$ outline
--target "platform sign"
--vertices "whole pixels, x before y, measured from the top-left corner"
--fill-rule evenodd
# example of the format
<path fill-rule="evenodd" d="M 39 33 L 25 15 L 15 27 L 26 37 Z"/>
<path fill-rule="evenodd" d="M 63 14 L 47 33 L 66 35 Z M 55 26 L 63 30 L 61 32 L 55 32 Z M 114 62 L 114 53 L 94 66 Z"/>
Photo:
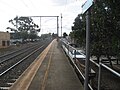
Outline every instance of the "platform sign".
<path fill-rule="evenodd" d="M 82 13 L 84 14 L 93 4 L 93 0 L 86 0 L 84 4 L 82 6 Z"/>

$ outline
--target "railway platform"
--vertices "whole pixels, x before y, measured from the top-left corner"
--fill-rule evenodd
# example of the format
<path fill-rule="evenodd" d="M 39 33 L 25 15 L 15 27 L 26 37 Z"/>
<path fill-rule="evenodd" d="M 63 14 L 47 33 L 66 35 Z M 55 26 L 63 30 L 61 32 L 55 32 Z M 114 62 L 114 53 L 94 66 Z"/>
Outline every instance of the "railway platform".
<path fill-rule="evenodd" d="M 70 64 L 68 58 L 67 58 L 62 50 L 61 46 L 59 44 L 55 38 L 49 45 L 38 57 L 30 66 L 19 78 L 15 83 L 10 89 L 11 90 L 83 90 L 83 87 L 76 74 L 74 70 Z"/>

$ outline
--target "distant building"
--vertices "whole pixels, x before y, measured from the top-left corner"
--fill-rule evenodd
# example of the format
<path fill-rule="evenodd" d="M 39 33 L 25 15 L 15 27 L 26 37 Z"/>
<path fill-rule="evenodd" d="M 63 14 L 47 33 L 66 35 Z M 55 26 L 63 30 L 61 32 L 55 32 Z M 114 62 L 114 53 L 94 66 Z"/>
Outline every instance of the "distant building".
<path fill-rule="evenodd" d="M 9 46 L 10 44 L 10 33 L 8 32 L 0 32 L 0 48 L 5 48 Z"/>

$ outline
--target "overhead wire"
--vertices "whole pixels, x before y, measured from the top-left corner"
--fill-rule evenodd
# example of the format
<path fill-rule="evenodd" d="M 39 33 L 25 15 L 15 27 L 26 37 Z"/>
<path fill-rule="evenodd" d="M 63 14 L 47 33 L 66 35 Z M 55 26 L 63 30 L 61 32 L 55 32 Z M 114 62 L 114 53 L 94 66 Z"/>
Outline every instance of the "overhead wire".
<path fill-rule="evenodd" d="M 32 11 L 28 5 L 26 4 L 24 0 L 20 0 L 27 9 L 28 7 L 28 9 L 31 13 Z"/>
<path fill-rule="evenodd" d="M 44 23 L 45 23 L 51 20 L 55 20 L 55 18 L 50 18 L 52 19 L 45 20 Z"/>
<path fill-rule="evenodd" d="M 37 9 L 33 2 L 31 1 L 33 0 L 29 0 L 34 9 Z"/>
<path fill-rule="evenodd" d="M 25 0 L 20 0 L 24 5 L 25 7 L 29 8 L 28 5 L 23 1 Z"/>
<path fill-rule="evenodd" d="M 16 12 L 21 11 L 15 7 L 13 7 L 13 6 L 9 4 L 4 1 L 0 0 L 0 4 L 1 3 L 7 6 L 8 7 L 12 8 L 12 10 L 13 8 Z"/>
<path fill-rule="evenodd" d="M 67 6 L 68 0 L 65 1 L 65 5 L 63 11 L 64 12 L 65 11 Z"/>
<path fill-rule="evenodd" d="M 4 1 L 0 0 L 0 3 L 6 6 L 7 7 L 11 8 L 11 9 L 15 11 L 13 12 L 19 13 L 17 12 L 22 12 L 23 10 L 24 9 L 21 10 L 16 7 L 12 6 L 11 3 L 8 3 Z M 29 7 L 24 1 L 25 0 L 18 0 L 21 1 L 22 5 L 23 4 L 31 13 L 32 11 Z M 6 12 L 3 10 L 1 11 L 7 13 L 8 13 L 6 10 Z M 32 2 L 31 3 L 33 6 Z M 11 14 L 10 12 L 9 14 Z"/>

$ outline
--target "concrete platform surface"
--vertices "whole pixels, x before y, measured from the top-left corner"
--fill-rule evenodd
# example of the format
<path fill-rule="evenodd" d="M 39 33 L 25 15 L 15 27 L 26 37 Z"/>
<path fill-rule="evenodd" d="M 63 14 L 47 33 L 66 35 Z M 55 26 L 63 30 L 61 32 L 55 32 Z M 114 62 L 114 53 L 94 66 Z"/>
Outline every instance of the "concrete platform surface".
<path fill-rule="evenodd" d="M 56 40 L 52 40 L 54 41 L 46 48 L 48 48 L 46 52 L 45 50 L 44 53 L 39 57 L 37 61 L 39 60 L 42 62 L 35 62 L 38 63 L 34 65 L 39 66 L 39 68 L 37 69 L 31 71 L 33 71 L 35 72 L 34 73 L 30 73 L 34 76 L 30 77 L 26 75 L 29 73 L 27 70 L 27 74 L 23 74 L 24 78 L 22 78 L 22 75 L 21 77 L 22 79 L 26 79 L 27 80 L 25 82 L 24 80 L 20 82 L 19 79 L 16 83 L 11 89 L 12 90 L 83 90 L 83 87 L 76 74 L 75 73 L 75 72 L 69 62 L 68 58 L 67 58 L 62 50 L 62 49 L 59 44 Z M 41 56 L 42 57 L 45 57 L 43 58 L 42 59 L 41 61 Z M 36 65 L 40 63 L 41 63 L 40 65 Z M 32 68 L 30 69 L 29 70 L 30 72 Z M 27 79 L 25 78 L 29 78 Z"/>

